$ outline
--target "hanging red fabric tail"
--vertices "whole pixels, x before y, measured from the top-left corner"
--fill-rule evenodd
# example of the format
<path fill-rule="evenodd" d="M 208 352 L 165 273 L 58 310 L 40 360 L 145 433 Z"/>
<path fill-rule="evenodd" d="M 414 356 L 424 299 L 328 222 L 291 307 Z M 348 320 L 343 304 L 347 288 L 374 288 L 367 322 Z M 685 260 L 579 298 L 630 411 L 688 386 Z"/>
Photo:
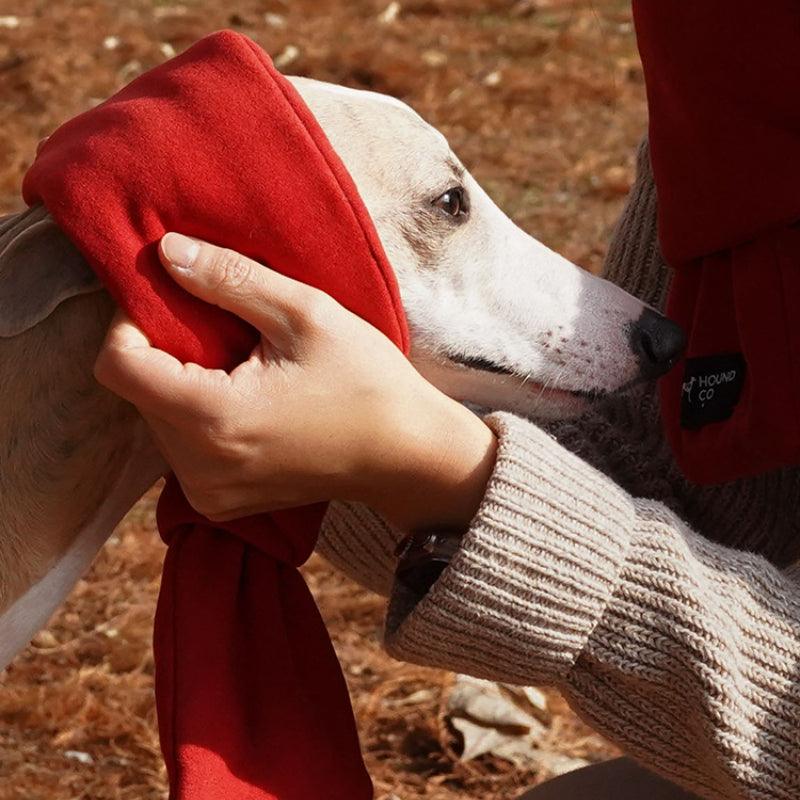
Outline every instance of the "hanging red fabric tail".
<path fill-rule="evenodd" d="M 212 528 L 204 518 L 188 509 L 176 481 L 171 479 L 159 503 L 158 522 L 168 547 L 157 613 L 155 646 L 160 734 L 174 800 L 239 800 L 339 798 L 372 798 L 371 784 L 363 766 L 345 682 L 316 606 L 296 566 L 311 554 L 322 512 L 320 507 L 227 523 L 224 530 Z M 274 545 L 291 541 L 291 551 L 279 552 Z"/>
<path fill-rule="evenodd" d="M 757 6 L 721 0 L 681 3 L 634 0 L 636 27 L 646 80 L 650 115 L 650 148 L 658 195 L 660 240 L 665 259 L 675 270 L 667 311 L 688 333 L 686 360 L 662 381 L 661 401 L 667 434 L 685 476 L 699 483 L 717 483 L 800 462 L 800 233 L 800 105 L 797 101 L 796 77 L 800 72 L 800 6 L 793 0 L 781 0 Z"/>
<path fill-rule="evenodd" d="M 394 278 L 371 221 L 351 179 L 302 99 L 253 42 L 237 34 L 224 31 L 204 39 L 180 56 L 143 75 L 105 103 L 65 124 L 46 141 L 25 179 L 23 191 L 27 203 L 43 203 L 100 276 L 120 306 L 144 329 L 154 344 L 184 360 L 228 369 L 249 355 L 256 332 L 230 314 L 194 299 L 171 281 L 157 259 L 157 243 L 166 231 L 174 230 L 231 248 L 326 291 L 384 332 L 405 352 L 408 334 Z M 214 525 L 192 510 L 172 478 L 158 503 L 159 528 L 168 547 L 156 620 L 156 690 L 162 744 L 174 800 L 369 800 L 373 792 L 363 762 L 344 680 L 315 605 L 297 569 L 313 550 L 324 507 L 317 506 Z"/>

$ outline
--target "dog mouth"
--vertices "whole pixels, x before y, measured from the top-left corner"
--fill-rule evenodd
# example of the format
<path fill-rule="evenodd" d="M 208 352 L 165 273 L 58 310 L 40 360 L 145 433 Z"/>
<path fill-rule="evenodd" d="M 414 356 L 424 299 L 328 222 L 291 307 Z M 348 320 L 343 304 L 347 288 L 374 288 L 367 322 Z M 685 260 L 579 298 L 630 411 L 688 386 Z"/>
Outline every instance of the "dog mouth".
<path fill-rule="evenodd" d="M 523 377 L 514 371 L 497 363 L 481 357 L 472 357 L 455 354 L 448 354 L 447 358 L 452 362 L 463 366 L 475 370 L 518 377 Z"/>
<path fill-rule="evenodd" d="M 511 368 L 483 357 L 476 357 L 459 354 L 447 353 L 447 360 L 460 367 L 472 370 L 506 376 L 520 380 L 527 389 L 534 393 L 554 395 L 566 398 L 572 398 L 587 401 L 595 401 L 608 394 L 600 390 L 574 390 L 561 387 L 543 384 L 531 379 L 529 375 L 524 375 Z"/>

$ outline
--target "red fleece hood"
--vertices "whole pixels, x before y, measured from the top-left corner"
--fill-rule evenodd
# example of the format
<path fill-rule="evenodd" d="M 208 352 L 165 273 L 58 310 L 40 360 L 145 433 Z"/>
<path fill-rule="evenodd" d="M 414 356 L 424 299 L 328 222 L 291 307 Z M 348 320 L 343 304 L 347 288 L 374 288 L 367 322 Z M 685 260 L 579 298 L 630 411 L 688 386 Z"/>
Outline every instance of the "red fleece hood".
<path fill-rule="evenodd" d="M 138 78 L 103 104 L 63 125 L 48 139 L 25 178 L 23 192 L 27 204 L 43 203 L 99 275 L 116 301 L 144 329 L 154 344 L 186 361 L 228 369 L 248 356 L 257 334 L 240 320 L 187 294 L 170 279 L 158 261 L 157 243 L 166 231 L 175 230 L 231 248 L 325 291 L 388 335 L 405 352 L 407 331 L 394 277 L 367 212 L 353 182 L 308 108 L 259 47 L 240 34 L 221 32 L 205 38 L 183 54 Z M 161 738 L 173 797 L 183 800 L 320 800 L 365 800 L 373 792 L 362 762 L 346 688 L 329 641 L 310 595 L 296 568 L 312 553 L 324 508 L 317 506 L 214 525 L 192 510 L 172 478 L 159 502 L 159 527 L 168 547 L 156 621 L 156 689 Z"/>

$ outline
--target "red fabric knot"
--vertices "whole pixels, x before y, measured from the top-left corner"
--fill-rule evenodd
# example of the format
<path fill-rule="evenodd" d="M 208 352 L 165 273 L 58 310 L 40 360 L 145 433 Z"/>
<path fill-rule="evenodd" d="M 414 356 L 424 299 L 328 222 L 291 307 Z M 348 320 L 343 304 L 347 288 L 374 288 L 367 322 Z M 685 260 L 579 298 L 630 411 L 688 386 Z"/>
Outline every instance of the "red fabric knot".
<path fill-rule="evenodd" d="M 157 243 L 166 231 L 175 230 L 231 248 L 326 291 L 407 350 L 407 330 L 394 277 L 372 223 L 350 177 L 308 108 L 263 52 L 248 38 L 225 30 L 201 40 L 183 54 L 146 73 L 104 103 L 63 125 L 43 145 L 23 184 L 27 204 L 43 203 L 83 254 L 121 307 L 143 328 L 156 346 L 208 367 L 230 368 L 248 355 L 257 338 L 254 331 L 238 319 L 187 294 L 170 280 L 157 258 Z M 316 506 L 214 525 L 192 510 L 172 478 L 158 503 L 159 528 L 168 546 L 155 626 L 156 688 L 161 740 L 173 798 L 184 800 L 367 800 L 373 790 L 363 765 L 345 683 L 314 602 L 296 569 L 313 551 L 324 506 Z"/>

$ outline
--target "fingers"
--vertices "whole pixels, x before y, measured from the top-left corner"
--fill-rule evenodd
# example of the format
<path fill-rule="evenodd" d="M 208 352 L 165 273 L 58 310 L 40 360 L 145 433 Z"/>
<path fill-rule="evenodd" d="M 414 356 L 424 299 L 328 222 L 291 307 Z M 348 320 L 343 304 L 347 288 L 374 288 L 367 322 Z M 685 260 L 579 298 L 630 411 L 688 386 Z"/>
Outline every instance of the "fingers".
<path fill-rule="evenodd" d="M 214 387 L 225 374 L 220 371 L 205 370 L 197 365 L 184 364 L 165 352 L 151 346 L 146 336 L 123 312 L 118 311 L 111 324 L 95 364 L 94 373 L 98 382 L 136 406 L 143 413 L 169 419 L 192 413 L 208 416 L 214 409 Z"/>
<path fill-rule="evenodd" d="M 160 251 L 162 261 L 176 281 L 195 296 L 230 311 L 256 327 L 273 345 L 284 352 L 292 351 L 296 337 L 307 330 L 312 316 L 315 321 L 319 319 L 319 306 L 335 302 L 322 292 L 285 276 L 231 250 L 218 247 L 175 233 L 168 233 L 162 239 Z"/>

